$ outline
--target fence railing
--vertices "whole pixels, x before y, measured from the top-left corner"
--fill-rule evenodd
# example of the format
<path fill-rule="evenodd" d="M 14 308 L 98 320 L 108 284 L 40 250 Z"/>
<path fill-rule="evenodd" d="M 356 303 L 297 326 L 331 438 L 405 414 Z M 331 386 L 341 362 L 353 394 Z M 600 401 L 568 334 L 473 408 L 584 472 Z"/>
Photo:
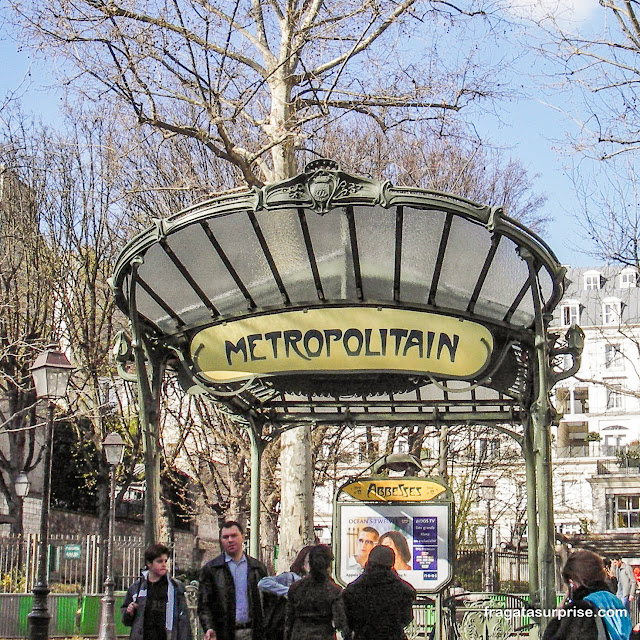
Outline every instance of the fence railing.
<path fill-rule="evenodd" d="M 103 593 L 103 568 L 106 546 L 99 535 L 54 535 L 50 536 L 48 548 L 48 581 L 54 591 L 64 591 L 91 595 Z M 0 537 L 0 593 L 30 593 L 36 580 L 40 541 L 39 536 L 34 534 Z M 143 567 L 144 539 L 134 536 L 114 536 L 113 552 L 115 589 L 125 591 Z M 178 558 L 174 555 L 172 559 L 174 566 L 190 567 L 190 559 Z"/>
<path fill-rule="evenodd" d="M 497 591 L 508 592 L 526 592 L 528 588 L 529 573 L 528 568 L 528 558 L 526 553 L 513 551 L 502 551 L 492 550 L 491 555 L 491 563 L 494 587 Z M 455 567 L 455 577 L 462 587 L 470 591 L 482 591 L 483 585 L 484 549 L 461 549 L 457 551 Z"/>

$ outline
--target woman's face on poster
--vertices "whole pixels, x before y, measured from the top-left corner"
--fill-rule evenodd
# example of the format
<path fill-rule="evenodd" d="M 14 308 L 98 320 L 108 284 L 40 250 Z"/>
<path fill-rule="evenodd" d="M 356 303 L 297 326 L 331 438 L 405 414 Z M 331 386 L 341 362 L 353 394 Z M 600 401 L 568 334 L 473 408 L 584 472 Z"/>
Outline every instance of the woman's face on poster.
<path fill-rule="evenodd" d="M 396 546 L 393 540 L 389 537 L 386 537 L 379 543 L 390 548 L 394 551 L 395 557 L 394 564 L 394 568 L 396 571 L 401 570 L 407 570 L 407 564 L 403 559 Z"/>

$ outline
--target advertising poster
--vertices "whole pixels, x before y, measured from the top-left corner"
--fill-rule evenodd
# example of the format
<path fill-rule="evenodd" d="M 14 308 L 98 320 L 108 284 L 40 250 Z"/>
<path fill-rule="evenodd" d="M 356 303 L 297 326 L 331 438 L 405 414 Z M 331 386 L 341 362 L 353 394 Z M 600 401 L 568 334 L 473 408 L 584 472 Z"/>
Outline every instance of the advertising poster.
<path fill-rule="evenodd" d="M 340 552 L 336 560 L 336 573 L 340 582 L 346 585 L 361 574 L 369 552 L 376 544 L 385 544 L 394 550 L 396 558 L 395 568 L 400 576 L 419 591 L 436 592 L 451 579 L 451 569 L 449 561 L 449 511 L 447 505 L 434 503 L 426 505 L 360 504 L 340 504 Z"/>

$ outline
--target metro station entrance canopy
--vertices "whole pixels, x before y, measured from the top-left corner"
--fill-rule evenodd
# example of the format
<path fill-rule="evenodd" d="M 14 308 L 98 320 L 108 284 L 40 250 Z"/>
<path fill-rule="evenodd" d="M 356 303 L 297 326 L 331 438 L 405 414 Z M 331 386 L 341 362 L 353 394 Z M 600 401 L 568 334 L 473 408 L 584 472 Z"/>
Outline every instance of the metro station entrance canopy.
<path fill-rule="evenodd" d="M 580 354 L 572 345 L 557 349 L 546 337 L 548 316 L 562 297 L 564 270 L 543 240 L 497 208 L 484 206 L 450 195 L 383 183 L 343 173 L 333 160 L 312 161 L 302 174 L 282 182 L 214 198 L 157 222 L 123 248 L 112 281 L 118 305 L 130 317 L 135 345 L 146 350 L 138 356 L 138 377 L 150 371 L 139 363 L 144 360 L 174 369 L 190 391 L 205 391 L 251 425 L 256 438 L 268 438 L 285 428 L 307 423 L 387 425 L 392 423 L 526 425 L 521 443 L 531 468 L 532 518 L 551 525 L 550 506 L 535 498 L 535 482 L 550 486 L 549 464 L 548 427 L 551 410 L 547 393 L 555 380 L 572 373 L 573 367 L 555 374 L 551 362 L 558 353 Z M 553 545 L 553 532 L 545 531 L 547 548 Z M 125 360 L 130 348 L 120 345 L 120 360 Z M 157 384 L 147 378 L 142 390 Z"/>

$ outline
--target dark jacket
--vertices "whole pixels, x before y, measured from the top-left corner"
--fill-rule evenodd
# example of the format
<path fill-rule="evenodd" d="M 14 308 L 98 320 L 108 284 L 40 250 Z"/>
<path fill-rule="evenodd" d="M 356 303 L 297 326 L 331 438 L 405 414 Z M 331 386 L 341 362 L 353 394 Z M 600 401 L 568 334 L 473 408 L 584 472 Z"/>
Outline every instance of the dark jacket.
<path fill-rule="evenodd" d="M 144 635 L 143 631 L 144 615 L 146 600 L 147 586 L 146 571 L 143 576 L 135 581 L 128 590 L 121 608 L 121 615 L 124 625 L 133 627 L 130 634 L 130 640 L 143 640 Z M 192 633 L 189 618 L 189 612 L 183 583 L 171 577 L 167 577 L 173 588 L 173 631 L 167 631 L 167 640 L 192 640 Z M 126 610 L 131 602 L 136 602 L 138 606 L 133 615 L 129 615 Z"/>
<path fill-rule="evenodd" d="M 232 574 L 225 561 L 225 554 L 222 553 L 202 567 L 200 576 L 198 598 L 198 614 L 203 630 L 215 629 L 217 640 L 235 640 L 235 588 Z M 268 575 L 265 565 L 256 559 L 246 555 L 248 566 L 248 590 L 249 608 L 252 626 L 252 640 L 263 640 L 263 612 L 261 596 L 257 586 L 260 579 Z"/>
<path fill-rule="evenodd" d="M 606 584 L 602 583 L 591 588 L 579 587 L 574 593 L 572 599 L 563 606 L 566 611 L 559 617 L 553 618 L 549 623 L 543 635 L 543 640 L 597 640 L 603 636 L 604 630 L 602 623 L 603 618 L 599 618 L 594 612 L 598 609 L 594 604 L 584 599 L 587 595 L 601 591 L 609 591 Z"/>
<path fill-rule="evenodd" d="M 328 575 L 326 580 L 319 581 L 309 576 L 290 585 L 285 614 L 285 640 L 332 640 L 336 638 L 335 629 L 340 629 L 344 637 L 349 637 L 343 603 L 341 597 L 341 589 Z"/>
<path fill-rule="evenodd" d="M 400 640 L 405 638 L 404 628 L 414 619 L 412 605 L 416 596 L 416 591 L 411 585 L 403 580 L 391 569 L 377 567 L 373 569 L 368 569 L 345 588 L 342 595 L 345 606 L 349 628 L 354 632 L 354 640 Z"/>

